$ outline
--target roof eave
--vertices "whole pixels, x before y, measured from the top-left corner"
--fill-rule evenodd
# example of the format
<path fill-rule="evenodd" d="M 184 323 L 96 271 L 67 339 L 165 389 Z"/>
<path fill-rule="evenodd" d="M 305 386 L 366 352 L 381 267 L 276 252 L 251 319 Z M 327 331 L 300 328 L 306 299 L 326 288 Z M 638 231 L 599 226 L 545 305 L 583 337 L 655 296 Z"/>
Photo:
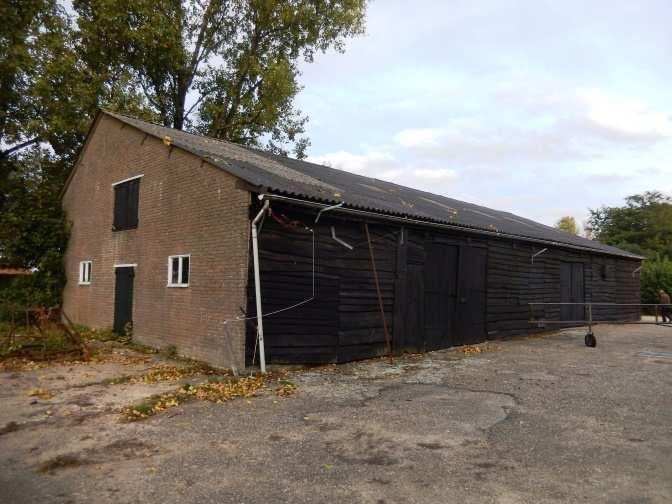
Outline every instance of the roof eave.
<path fill-rule="evenodd" d="M 378 219 L 451 230 L 492 237 L 514 239 L 527 242 L 581 251 L 639 261 L 645 260 L 644 257 L 625 252 L 621 254 L 604 250 L 556 241 L 537 238 L 491 230 L 487 230 L 463 225 L 427 219 L 427 220 L 370 210 L 362 210 L 343 202 L 343 206 L 333 209 L 337 212 L 354 214 Z M 333 206 L 333 200 L 325 203 L 309 199 L 291 197 L 273 192 L 259 193 L 260 200 L 264 198 L 306 206 L 321 208 Z"/>

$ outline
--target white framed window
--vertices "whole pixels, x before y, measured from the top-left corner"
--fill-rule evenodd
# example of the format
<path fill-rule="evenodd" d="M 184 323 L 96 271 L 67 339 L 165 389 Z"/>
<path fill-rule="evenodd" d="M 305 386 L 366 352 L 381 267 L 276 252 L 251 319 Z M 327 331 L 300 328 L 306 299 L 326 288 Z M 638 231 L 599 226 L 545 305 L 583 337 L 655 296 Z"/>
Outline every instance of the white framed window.
<path fill-rule="evenodd" d="M 167 287 L 189 287 L 190 265 L 190 254 L 185 254 L 183 255 L 177 255 L 169 256 L 168 261 L 168 280 Z"/>
<path fill-rule="evenodd" d="M 79 271 L 79 285 L 88 285 L 91 283 L 92 267 L 92 261 L 88 260 L 89 261 L 84 261 L 80 262 Z"/>

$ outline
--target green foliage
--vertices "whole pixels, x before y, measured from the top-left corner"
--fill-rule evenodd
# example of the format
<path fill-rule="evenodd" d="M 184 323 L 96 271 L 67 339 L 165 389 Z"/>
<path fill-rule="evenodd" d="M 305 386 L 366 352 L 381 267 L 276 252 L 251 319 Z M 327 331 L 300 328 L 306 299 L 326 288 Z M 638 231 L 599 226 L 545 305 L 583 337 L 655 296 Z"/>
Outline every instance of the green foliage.
<path fill-rule="evenodd" d="M 595 210 L 590 210 L 589 226 L 597 240 L 652 259 L 658 256 L 672 258 L 672 199 L 662 193 L 654 191 L 626 198 L 626 205 L 622 207 L 605 207 Z"/>
<path fill-rule="evenodd" d="M 555 226 L 558 229 L 571 234 L 576 235 L 579 233 L 577 224 L 575 218 L 571 216 L 565 216 L 558 220 Z"/>
<path fill-rule="evenodd" d="M 7 152 L 16 144 L 32 140 L 24 125 L 39 118 L 31 93 L 31 86 L 37 72 L 37 65 L 36 55 L 42 43 L 42 34 L 51 23 L 51 19 L 57 17 L 58 7 L 54 0 L 5 0 L 0 5 L 0 81 L 0 149 L 6 149 L 5 153 L 0 150 L 0 157 L 6 157 Z"/>
<path fill-rule="evenodd" d="M 213 0 L 206 2 L 167 0 L 74 0 L 73 7 L 76 12 L 83 61 L 96 72 L 112 75 L 129 75 L 135 88 L 142 90 L 142 97 L 165 126 L 193 129 L 211 136 L 257 146 L 265 139 L 265 147 L 284 153 L 282 144 L 292 143 L 296 154 L 302 156 L 308 141 L 302 136 L 306 119 L 292 104 L 298 91 L 299 60 L 313 61 L 314 53 L 332 48 L 343 51 L 345 38 L 363 33 L 366 0 Z M 187 104 L 187 95 L 196 97 L 191 105 Z M 197 119 L 190 118 L 191 112 L 197 112 Z"/>
<path fill-rule="evenodd" d="M 36 269 L 34 276 L 3 288 L 0 297 L 27 306 L 58 304 L 63 283 L 62 256 L 68 235 L 59 199 L 64 182 L 74 163 L 97 109 L 104 107 L 168 125 L 254 146 L 264 146 L 283 155 L 288 144 L 300 158 L 309 142 L 303 135 L 306 119 L 293 104 L 299 89 L 299 60 L 311 61 L 316 52 L 333 48 L 342 52 L 345 39 L 363 32 L 366 0 L 147 0 L 73 0 L 71 16 L 58 0 L 6 0 L 0 3 L 0 210 L 0 264 Z"/>
<path fill-rule="evenodd" d="M 640 277 L 641 281 L 642 299 L 642 303 L 659 303 L 659 290 L 662 289 L 668 293 L 672 293 L 672 262 L 669 258 L 657 256 L 653 259 L 644 262 Z"/>
<path fill-rule="evenodd" d="M 162 349 L 161 354 L 163 356 L 170 359 L 174 359 L 177 358 L 178 353 L 177 351 L 177 347 L 174 345 L 168 345 Z"/>
<path fill-rule="evenodd" d="M 96 329 L 81 325 L 75 325 L 74 330 L 86 341 L 98 341 L 102 342 L 113 341 L 120 341 L 118 335 L 110 328 Z"/>
<path fill-rule="evenodd" d="M 658 292 L 661 288 L 668 292 L 672 292 L 672 229 L 672 198 L 654 191 L 626 198 L 626 205 L 622 207 L 605 207 L 590 211 L 589 226 L 599 241 L 646 257 L 640 276 L 643 303 L 659 303 Z"/>
<path fill-rule="evenodd" d="M 13 355 L 21 354 L 26 351 L 31 350 L 38 351 L 44 354 L 55 354 L 74 351 L 81 350 L 81 345 L 59 328 L 54 326 L 49 326 L 45 327 L 40 331 L 35 327 L 28 327 L 22 326 L 17 328 L 12 341 L 10 341 L 5 338 L 0 338 L 0 357 L 9 357 Z M 9 325 L 5 322 L 0 322 L 0 334 L 6 334 L 9 330 Z"/>
<path fill-rule="evenodd" d="M 12 158 L 0 162 L 0 166 L 11 172 L 6 179 L 0 209 L 0 264 L 34 269 L 34 275 L 17 278 L 1 290 L 4 301 L 31 307 L 57 305 L 60 301 L 60 295 L 64 282 L 62 256 L 67 242 L 68 234 L 59 198 L 63 170 L 62 164 L 46 151 L 38 148 L 32 148 L 20 161 Z"/>

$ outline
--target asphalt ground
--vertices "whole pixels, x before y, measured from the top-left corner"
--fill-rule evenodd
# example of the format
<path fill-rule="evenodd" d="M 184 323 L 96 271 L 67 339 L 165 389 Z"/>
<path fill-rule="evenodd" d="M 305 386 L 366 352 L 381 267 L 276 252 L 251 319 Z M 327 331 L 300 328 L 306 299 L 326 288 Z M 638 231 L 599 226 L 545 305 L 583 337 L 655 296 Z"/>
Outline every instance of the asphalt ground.
<path fill-rule="evenodd" d="M 191 401 L 139 422 L 120 422 L 119 409 L 148 395 L 176 388 L 176 382 L 110 384 L 102 379 L 149 369 L 156 363 L 61 365 L 28 371 L 0 373 L 0 502 L 13 503 L 337 503 L 672 503 L 672 328 L 649 326 L 604 326 L 596 327 L 597 348 L 586 348 L 581 329 L 483 344 L 476 349 L 452 349 L 396 359 L 394 365 L 383 359 L 294 371 L 287 377 L 298 386 L 294 395 L 279 398 L 271 388 L 252 398 L 218 403 Z M 54 396 L 45 400 L 25 392 L 40 386 Z"/>

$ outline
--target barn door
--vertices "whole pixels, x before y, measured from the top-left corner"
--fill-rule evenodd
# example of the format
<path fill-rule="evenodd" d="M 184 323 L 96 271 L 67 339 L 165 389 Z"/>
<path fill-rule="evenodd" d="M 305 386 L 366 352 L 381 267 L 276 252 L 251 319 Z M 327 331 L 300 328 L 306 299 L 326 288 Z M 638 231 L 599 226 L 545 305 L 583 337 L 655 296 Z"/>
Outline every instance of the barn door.
<path fill-rule="evenodd" d="M 584 277 L 584 265 L 581 263 L 571 263 L 566 262 L 561 263 L 560 274 L 560 303 L 583 303 L 585 300 Z M 584 306 L 580 305 L 562 305 L 560 310 L 561 314 L 561 320 L 566 321 L 580 321 L 585 319 L 585 313 Z"/>
<path fill-rule="evenodd" d="M 114 316 L 114 331 L 118 334 L 124 334 L 127 323 L 132 323 L 133 299 L 134 267 L 117 267 L 115 270 L 115 293 Z"/>
<path fill-rule="evenodd" d="M 454 345 L 469 344 L 484 341 L 486 337 L 486 283 L 487 249 L 482 247 L 468 246 L 462 246 L 461 252 L 457 310 L 455 315 L 456 321 L 456 327 Z"/>
<path fill-rule="evenodd" d="M 430 243 L 426 246 L 427 252 L 424 268 L 424 330 L 425 350 L 431 350 L 448 347 L 453 345 L 454 318 L 457 292 L 457 282 L 458 246 L 441 243 Z"/>
<path fill-rule="evenodd" d="M 396 350 L 399 354 L 404 351 L 415 352 L 422 352 L 424 348 L 424 268 L 426 257 L 423 238 L 412 232 L 407 232 L 405 243 L 400 247 L 399 260 L 399 267 L 403 272 L 403 278 L 401 278 L 398 293 L 400 301 L 395 303 L 394 341 Z"/>
<path fill-rule="evenodd" d="M 585 301 L 584 278 L 584 265 L 581 263 L 572 263 L 572 273 L 571 290 L 572 302 L 577 303 L 582 303 Z M 585 306 L 581 305 L 574 306 L 573 314 L 574 320 L 585 320 Z"/>

